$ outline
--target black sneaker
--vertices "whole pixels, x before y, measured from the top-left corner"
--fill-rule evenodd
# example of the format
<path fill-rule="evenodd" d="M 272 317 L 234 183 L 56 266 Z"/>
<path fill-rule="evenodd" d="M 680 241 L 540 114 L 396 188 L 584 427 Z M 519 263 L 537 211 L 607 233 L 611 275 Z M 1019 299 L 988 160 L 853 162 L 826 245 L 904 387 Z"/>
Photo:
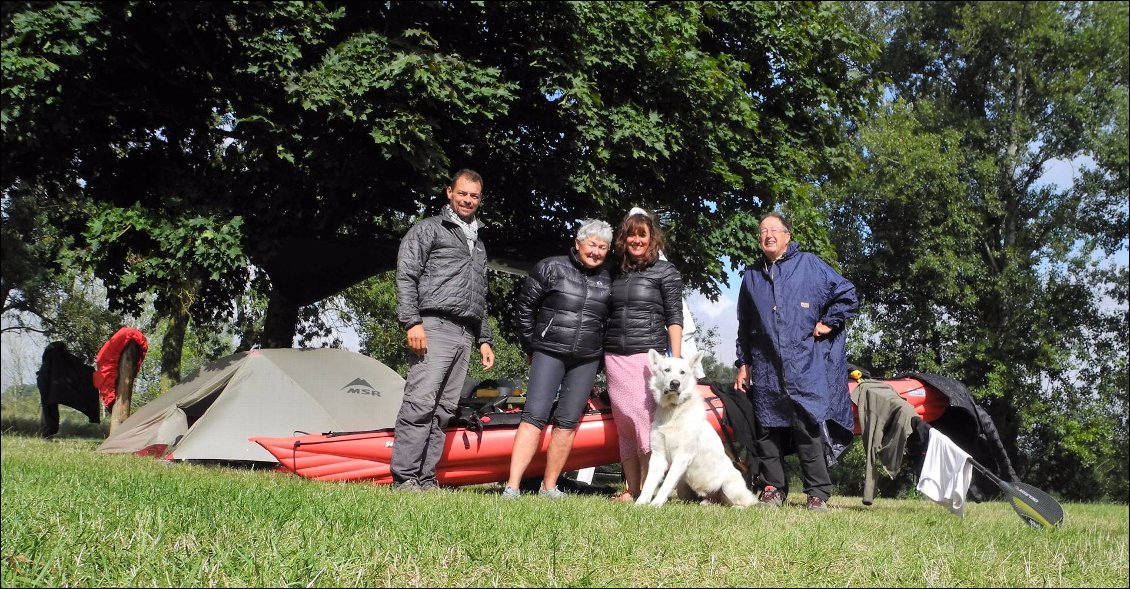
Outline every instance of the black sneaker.
<path fill-rule="evenodd" d="M 421 491 L 441 491 L 442 488 L 434 479 L 425 481 L 418 486 Z"/>
<path fill-rule="evenodd" d="M 816 496 L 808 496 L 807 509 L 814 512 L 825 512 L 829 511 L 826 501 Z"/>
<path fill-rule="evenodd" d="M 394 483 L 392 486 L 394 490 L 408 492 L 418 492 L 422 490 L 421 486 L 415 479 L 409 479 L 398 483 Z"/>
<path fill-rule="evenodd" d="M 785 498 L 783 493 L 775 487 L 770 485 L 765 487 L 761 494 L 759 501 L 753 505 L 756 507 L 767 508 L 780 508 L 784 503 Z"/>

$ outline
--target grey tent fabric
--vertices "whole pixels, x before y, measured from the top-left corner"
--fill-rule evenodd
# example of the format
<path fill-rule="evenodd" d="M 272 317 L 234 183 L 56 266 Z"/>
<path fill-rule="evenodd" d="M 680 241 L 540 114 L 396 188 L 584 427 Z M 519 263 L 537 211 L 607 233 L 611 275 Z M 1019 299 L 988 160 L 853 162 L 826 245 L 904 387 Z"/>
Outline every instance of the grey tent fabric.
<path fill-rule="evenodd" d="M 247 441 L 251 436 L 290 436 L 300 433 L 356 431 L 392 428 L 403 395 L 404 381 L 395 371 L 373 358 L 345 350 L 324 348 L 320 349 L 260 349 L 224 357 L 205 366 L 133 414 L 97 450 L 109 453 L 163 452 L 169 458 L 179 460 L 201 460 L 278 462 L 258 444 Z"/>

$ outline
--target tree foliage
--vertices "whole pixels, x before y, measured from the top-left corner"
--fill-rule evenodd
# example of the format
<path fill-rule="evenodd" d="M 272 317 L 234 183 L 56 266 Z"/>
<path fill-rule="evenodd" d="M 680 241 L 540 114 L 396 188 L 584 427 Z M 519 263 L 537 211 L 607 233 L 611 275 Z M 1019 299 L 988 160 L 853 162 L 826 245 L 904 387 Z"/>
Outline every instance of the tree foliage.
<path fill-rule="evenodd" d="M 1126 493 L 1126 470 L 1110 466 L 1126 462 L 1127 388 L 1126 267 L 1111 266 L 1114 254 L 1127 248 L 1127 4 L 1053 2 L 937 3 L 873 3 L 869 25 L 890 39 L 875 69 L 888 78 L 891 99 L 859 133 L 860 174 L 849 183 L 826 191 L 842 260 L 866 301 L 864 361 L 883 374 L 910 369 L 944 373 L 966 383 L 988 407 L 1022 473 L 1050 482 L 1056 489 L 1080 498 L 1105 493 L 1097 478 Z M 1043 178 L 1049 167 L 1068 163 L 1082 171 L 1062 186 Z"/>
<path fill-rule="evenodd" d="M 4 331 L 18 331 L 42 334 L 47 341 L 65 341 L 72 352 L 91 365 L 103 342 L 123 323 L 123 315 L 108 308 L 105 290 L 74 261 L 74 232 L 82 231 L 82 223 L 89 215 L 83 201 L 71 195 L 50 199 L 42 189 L 21 184 L 11 188 L 3 195 L 3 215 L 0 271 L 3 287 Z"/>
<path fill-rule="evenodd" d="M 498 252 L 531 257 L 561 249 L 578 217 L 595 216 L 616 220 L 633 204 L 660 210 L 670 230 L 672 256 L 690 284 L 714 293 L 725 277 L 720 259 L 745 260 L 756 250 L 749 237 L 757 211 L 788 201 L 808 180 L 843 171 L 845 120 L 863 109 L 873 87 L 852 69 L 869 54 L 871 44 L 845 27 L 836 6 L 812 3 L 529 3 L 525 2 L 251 3 L 19 3 L 4 4 L 3 184 L 82 181 L 82 193 L 102 204 L 146 211 L 156 219 L 243 218 L 243 252 L 254 261 L 291 235 L 397 237 L 412 221 L 441 204 L 435 197 L 453 168 L 469 166 L 485 174 L 489 196 L 484 214 L 500 238 L 493 241 Z M 274 291 L 268 313 L 285 311 L 292 329 L 297 310 Z M 130 275 L 124 271 L 102 277 L 113 290 Z M 268 343 L 288 344 L 285 331 L 268 336 Z"/>
<path fill-rule="evenodd" d="M 492 255 L 529 262 L 564 251 L 578 218 L 617 220 L 634 204 L 658 211 L 668 236 L 668 253 L 689 286 L 716 295 L 728 272 L 757 257 L 757 217 L 776 206 L 790 210 L 804 247 L 841 264 L 866 303 L 853 344 L 878 374 L 913 368 L 946 374 L 967 383 L 990 409 L 1021 469 L 1076 497 L 1125 494 L 1127 482 L 1127 271 L 1109 258 L 1127 247 L 1127 2 L 1050 2 L 389 2 L 2 2 L 0 117 L 4 313 L 33 313 L 51 333 L 100 342 L 89 327 L 154 304 L 167 378 L 184 363 L 183 344 L 221 354 L 237 333 L 240 347 L 308 345 L 329 334 L 328 302 L 306 305 L 263 269 L 294 238 L 372 240 L 367 267 L 393 269 L 392 248 L 408 226 L 442 206 L 440 194 L 454 168 L 472 167 L 485 175 L 484 238 Z M 359 327 L 365 351 L 403 369 L 405 351 L 386 277 L 377 277 L 345 294 L 347 318 Z M 513 285 L 492 273 L 492 320 L 500 333 L 499 365 L 490 376 L 525 374 L 524 360 L 509 345 Z M 94 319 L 69 306 L 92 273 L 104 284 L 109 304 Z M 1052 185 L 1041 179 L 1049 165 L 1076 166 L 1071 185 Z M 729 369 L 712 363 L 710 373 L 724 378 Z"/>

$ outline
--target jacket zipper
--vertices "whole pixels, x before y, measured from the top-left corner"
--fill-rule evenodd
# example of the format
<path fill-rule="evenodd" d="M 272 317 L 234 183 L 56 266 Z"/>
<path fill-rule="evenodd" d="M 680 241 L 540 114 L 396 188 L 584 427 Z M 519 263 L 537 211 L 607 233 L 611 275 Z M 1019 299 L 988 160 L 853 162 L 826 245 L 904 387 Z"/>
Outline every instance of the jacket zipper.
<path fill-rule="evenodd" d="M 583 319 L 588 300 L 588 279 L 582 271 L 581 278 L 581 282 L 583 291 L 582 302 L 578 319 L 578 324 L 574 334 L 574 340 L 572 348 L 572 352 L 575 354 L 579 346 L 579 340 L 581 332 L 583 328 Z"/>

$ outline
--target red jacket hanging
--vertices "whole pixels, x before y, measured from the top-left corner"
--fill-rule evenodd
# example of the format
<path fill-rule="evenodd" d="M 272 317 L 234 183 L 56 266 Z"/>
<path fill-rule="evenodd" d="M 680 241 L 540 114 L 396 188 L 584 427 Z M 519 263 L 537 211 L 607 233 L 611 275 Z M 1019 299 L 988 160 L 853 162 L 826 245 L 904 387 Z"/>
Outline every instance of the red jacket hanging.
<path fill-rule="evenodd" d="M 123 327 L 116 332 L 102 347 L 96 357 L 96 370 L 93 375 L 93 384 L 98 389 L 103 405 L 109 408 L 117 397 L 116 388 L 120 357 L 127 344 L 132 341 L 139 345 L 139 351 L 134 374 L 139 371 L 147 350 L 147 340 L 140 330 L 128 327 Z"/>

